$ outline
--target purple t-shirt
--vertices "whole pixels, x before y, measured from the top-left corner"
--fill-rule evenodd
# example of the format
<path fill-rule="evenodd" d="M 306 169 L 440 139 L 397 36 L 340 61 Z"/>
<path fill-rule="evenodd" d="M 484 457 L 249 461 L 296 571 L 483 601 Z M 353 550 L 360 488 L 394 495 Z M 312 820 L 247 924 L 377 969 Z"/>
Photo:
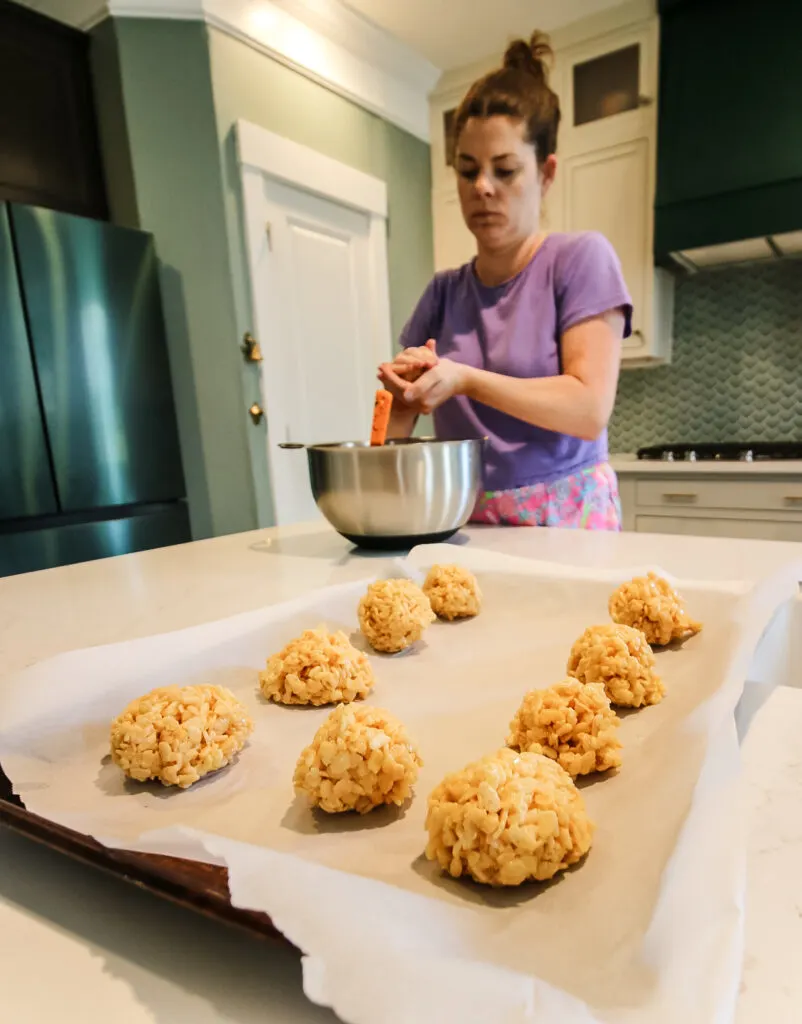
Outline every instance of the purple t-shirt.
<path fill-rule="evenodd" d="M 579 321 L 622 307 L 626 318 L 625 337 L 631 332 L 631 302 L 615 250 L 602 235 L 590 232 L 574 234 L 554 233 L 546 237 L 527 266 L 514 279 L 492 288 L 479 282 L 472 263 L 434 276 L 400 337 L 402 347 L 417 347 L 434 337 L 439 355 L 470 366 L 518 378 L 550 377 L 560 373 L 560 336 Z M 434 414 L 437 436 L 443 440 L 488 436 L 484 468 L 484 487 L 488 490 L 506 490 L 542 482 L 550 482 L 607 459 L 607 433 L 591 442 L 540 428 L 459 395 L 443 404 Z"/>

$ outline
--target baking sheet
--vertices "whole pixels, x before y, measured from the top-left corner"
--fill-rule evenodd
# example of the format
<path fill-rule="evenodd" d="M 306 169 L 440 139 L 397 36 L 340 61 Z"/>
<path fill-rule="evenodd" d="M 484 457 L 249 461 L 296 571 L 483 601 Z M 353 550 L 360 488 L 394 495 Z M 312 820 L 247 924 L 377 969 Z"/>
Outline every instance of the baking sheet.
<path fill-rule="evenodd" d="M 791 573 L 756 587 L 682 583 L 691 613 L 705 622 L 703 634 L 657 656 L 669 692 L 663 704 L 623 717 L 624 766 L 616 776 L 585 784 L 582 790 L 598 829 L 588 860 L 555 883 L 499 892 L 442 877 L 423 857 L 426 795 L 446 772 L 500 746 L 523 692 L 562 679 L 569 646 L 587 625 L 605 621 L 609 589 L 635 571 L 592 573 L 450 547 L 419 549 L 402 567 L 412 575 L 434 561 L 460 560 L 480 573 L 486 607 L 475 621 L 432 626 L 417 650 L 397 657 L 373 657 L 378 683 L 368 702 L 388 708 L 404 721 L 426 760 L 412 803 L 401 811 L 380 809 L 365 817 L 316 814 L 294 795 L 291 782 L 295 760 L 329 711 L 268 705 L 258 693 L 256 674 L 267 656 L 304 628 L 324 622 L 353 633 L 364 581 L 311 594 L 303 599 L 181 632 L 60 656 L 5 681 L 0 694 L 0 760 L 28 809 L 114 846 L 226 864 L 234 904 L 264 911 L 304 953 L 306 993 L 356 1024 L 542 1021 L 583 1024 L 593 1021 L 705 1022 L 730 1019 L 739 977 L 744 848 L 737 808 L 738 749 L 733 713 L 752 652 L 776 607 L 791 595 Z M 109 721 L 130 699 L 159 684 L 217 682 L 233 689 L 255 717 L 256 733 L 236 764 L 184 792 L 126 782 L 106 757 Z"/>

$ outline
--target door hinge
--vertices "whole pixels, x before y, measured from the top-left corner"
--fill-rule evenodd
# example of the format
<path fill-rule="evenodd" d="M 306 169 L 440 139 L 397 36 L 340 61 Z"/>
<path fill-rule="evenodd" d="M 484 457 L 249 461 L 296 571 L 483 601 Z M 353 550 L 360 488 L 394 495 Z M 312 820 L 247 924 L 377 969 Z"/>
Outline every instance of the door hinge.
<path fill-rule="evenodd" d="M 272 224 L 268 221 L 265 225 L 265 232 L 269 251 L 272 251 Z"/>

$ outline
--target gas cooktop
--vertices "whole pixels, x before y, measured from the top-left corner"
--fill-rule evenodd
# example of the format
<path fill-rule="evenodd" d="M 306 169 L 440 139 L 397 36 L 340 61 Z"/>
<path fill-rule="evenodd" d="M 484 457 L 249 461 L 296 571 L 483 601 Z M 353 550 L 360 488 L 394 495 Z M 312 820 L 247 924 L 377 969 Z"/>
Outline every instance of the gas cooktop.
<path fill-rule="evenodd" d="M 802 442 L 792 441 L 780 442 L 743 442 L 671 444 L 643 447 L 638 450 L 637 457 L 641 460 L 684 461 L 733 461 L 802 460 Z"/>

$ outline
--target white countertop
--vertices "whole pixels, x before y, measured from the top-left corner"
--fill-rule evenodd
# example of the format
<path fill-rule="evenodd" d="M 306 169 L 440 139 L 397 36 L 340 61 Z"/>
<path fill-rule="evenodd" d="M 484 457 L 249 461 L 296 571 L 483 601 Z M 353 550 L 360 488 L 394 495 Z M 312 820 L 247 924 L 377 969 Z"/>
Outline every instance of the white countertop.
<path fill-rule="evenodd" d="M 610 456 L 610 463 L 618 475 L 671 476 L 706 475 L 748 477 L 759 478 L 767 476 L 771 477 L 792 478 L 802 477 L 802 460 L 766 460 L 749 462 L 733 461 L 707 461 L 687 462 L 683 461 L 639 460 L 635 453 L 618 453 Z"/>
<path fill-rule="evenodd" d="M 0 978 L 4 1021 L 26 1024 L 57 1020 L 63 1024 L 184 1024 L 278 1024 L 335 1021 L 333 1014 L 309 1005 L 301 991 L 299 958 L 294 951 L 239 934 L 0 829 Z M 318 526 L 240 535 L 23 576 L 0 579 L 0 672 L 6 673 L 63 650 L 174 629 L 261 606 L 331 582 L 359 578 L 375 572 L 378 557 L 359 556 L 327 529 Z M 758 709 L 743 746 L 750 820 L 746 961 L 737 1024 L 792 1024 L 800 1019 L 802 976 L 797 968 L 802 930 L 802 690 L 781 687 Z M 802 545 L 665 536 L 492 528 L 467 531 L 461 541 L 516 554 L 577 565 L 635 566 L 657 561 L 669 572 L 697 579 L 752 579 L 802 556 Z M 769 690 L 752 685 L 742 705 L 755 709 Z"/>

